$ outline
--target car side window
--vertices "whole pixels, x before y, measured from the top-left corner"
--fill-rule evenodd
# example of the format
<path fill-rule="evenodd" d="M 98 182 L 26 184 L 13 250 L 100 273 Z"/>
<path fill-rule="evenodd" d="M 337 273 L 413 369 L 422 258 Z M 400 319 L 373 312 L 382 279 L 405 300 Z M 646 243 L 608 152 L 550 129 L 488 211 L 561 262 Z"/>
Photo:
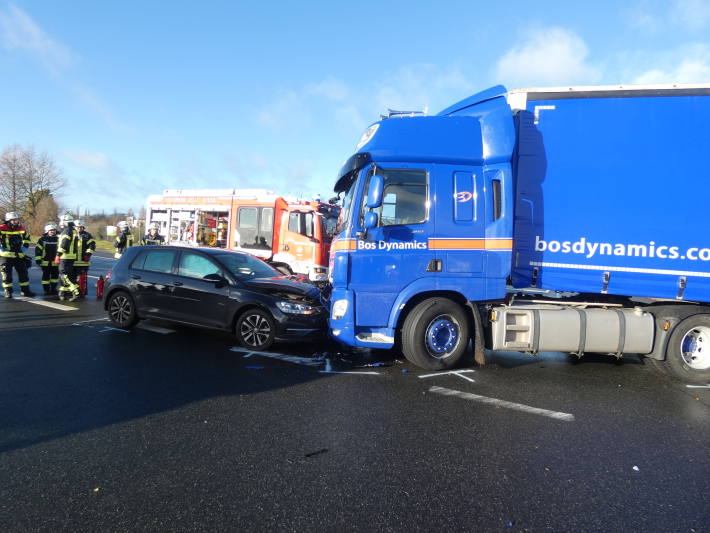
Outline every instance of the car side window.
<path fill-rule="evenodd" d="M 221 269 L 207 257 L 191 252 L 183 252 L 179 260 L 178 275 L 201 279 L 212 274 L 222 275 Z"/>
<path fill-rule="evenodd" d="M 172 250 L 149 250 L 144 252 L 132 263 L 132 268 L 163 273 L 171 273 L 176 251 Z"/>

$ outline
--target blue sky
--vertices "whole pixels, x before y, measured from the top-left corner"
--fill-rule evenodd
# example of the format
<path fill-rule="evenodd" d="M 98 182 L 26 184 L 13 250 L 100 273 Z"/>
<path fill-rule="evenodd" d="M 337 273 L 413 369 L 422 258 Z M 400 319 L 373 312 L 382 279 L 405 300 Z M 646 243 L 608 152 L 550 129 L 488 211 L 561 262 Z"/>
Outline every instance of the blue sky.
<path fill-rule="evenodd" d="M 710 82 L 710 0 L 630 1 L 446 2 L 390 1 L 343 3 L 326 2 L 152 1 L 0 1 L 0 149 L 16 142 L 50 152 L 70 183 L 60 199 L 67 208 L 95 211 L 142 207 L 147 196 L 169 188 L 264 187 L 285 195 L 329 195 L 339 165 L 351 154 L 363 130 L 388 108 L 438 111 L 475 92 L 500 83 L 512 87 L 633 83 Z"/>

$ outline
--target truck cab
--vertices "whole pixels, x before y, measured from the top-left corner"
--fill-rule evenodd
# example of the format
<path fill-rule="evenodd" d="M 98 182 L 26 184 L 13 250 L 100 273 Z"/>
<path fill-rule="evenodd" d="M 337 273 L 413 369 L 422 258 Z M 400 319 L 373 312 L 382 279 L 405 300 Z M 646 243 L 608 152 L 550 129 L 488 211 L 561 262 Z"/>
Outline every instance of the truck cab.
<path fill-rule="evenodd" d="M 338 174 L 335 191 L 342 196 L 342 209 L 330 256 L 332 285 L 330 335 L 351 346 L 390 348 L 400 336 L 403 345 L 411 345 L 428 368 L 450 367 L 466 352 L 472 320 L 470 302 L 504 299 L 511 265 L 513 184 L 511 164 L 515 136 L 512 115 L 501 85 L 473 96 L 433 116 L 399 116 L 384 119 L 367 128 L 353 156 L 349 158 Z"/>

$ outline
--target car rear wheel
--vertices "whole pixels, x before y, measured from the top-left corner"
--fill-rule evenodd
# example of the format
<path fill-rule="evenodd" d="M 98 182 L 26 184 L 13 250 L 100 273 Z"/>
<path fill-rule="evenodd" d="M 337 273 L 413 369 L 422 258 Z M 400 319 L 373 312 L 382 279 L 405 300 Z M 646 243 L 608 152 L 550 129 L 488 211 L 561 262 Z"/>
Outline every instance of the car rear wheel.
<path fill-rule="evenodd" d="M 263 350 L 268 348 L 273 344 L 275 336 L 275 324 L 273 319 L 269 313 L 263 310 L 257 308 L 248 310 L 240 316 L 237 322 L 235 333 L 240 344 L 244 347 L 256 350 Z"/>
<path fill-rule="evenodd" d="M 130 295 L 124 291 L 116 291 L 110 297 L 107 306 L 109 319 L 112 324 L 121 329 L 129 329 L 137 323 L 138 319 L 136 312 L 135 305 Z"/>

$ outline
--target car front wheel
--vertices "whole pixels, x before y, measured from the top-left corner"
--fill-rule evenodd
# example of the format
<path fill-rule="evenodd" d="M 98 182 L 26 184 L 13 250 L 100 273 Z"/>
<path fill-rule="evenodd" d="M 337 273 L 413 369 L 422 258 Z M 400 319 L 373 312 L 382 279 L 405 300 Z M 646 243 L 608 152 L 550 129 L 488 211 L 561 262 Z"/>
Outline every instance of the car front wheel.
<path fill-rule="evenodd" d="M 273 344 L 275 336 L 275 324 L 273 319 L 269 313 L 263 310 L 257 308 L 248 310 L 241 315 L 237 322 L 235 331 L 238 341 L 243 347 L 256 350 L 263 350 L 268 348 Z"/>

